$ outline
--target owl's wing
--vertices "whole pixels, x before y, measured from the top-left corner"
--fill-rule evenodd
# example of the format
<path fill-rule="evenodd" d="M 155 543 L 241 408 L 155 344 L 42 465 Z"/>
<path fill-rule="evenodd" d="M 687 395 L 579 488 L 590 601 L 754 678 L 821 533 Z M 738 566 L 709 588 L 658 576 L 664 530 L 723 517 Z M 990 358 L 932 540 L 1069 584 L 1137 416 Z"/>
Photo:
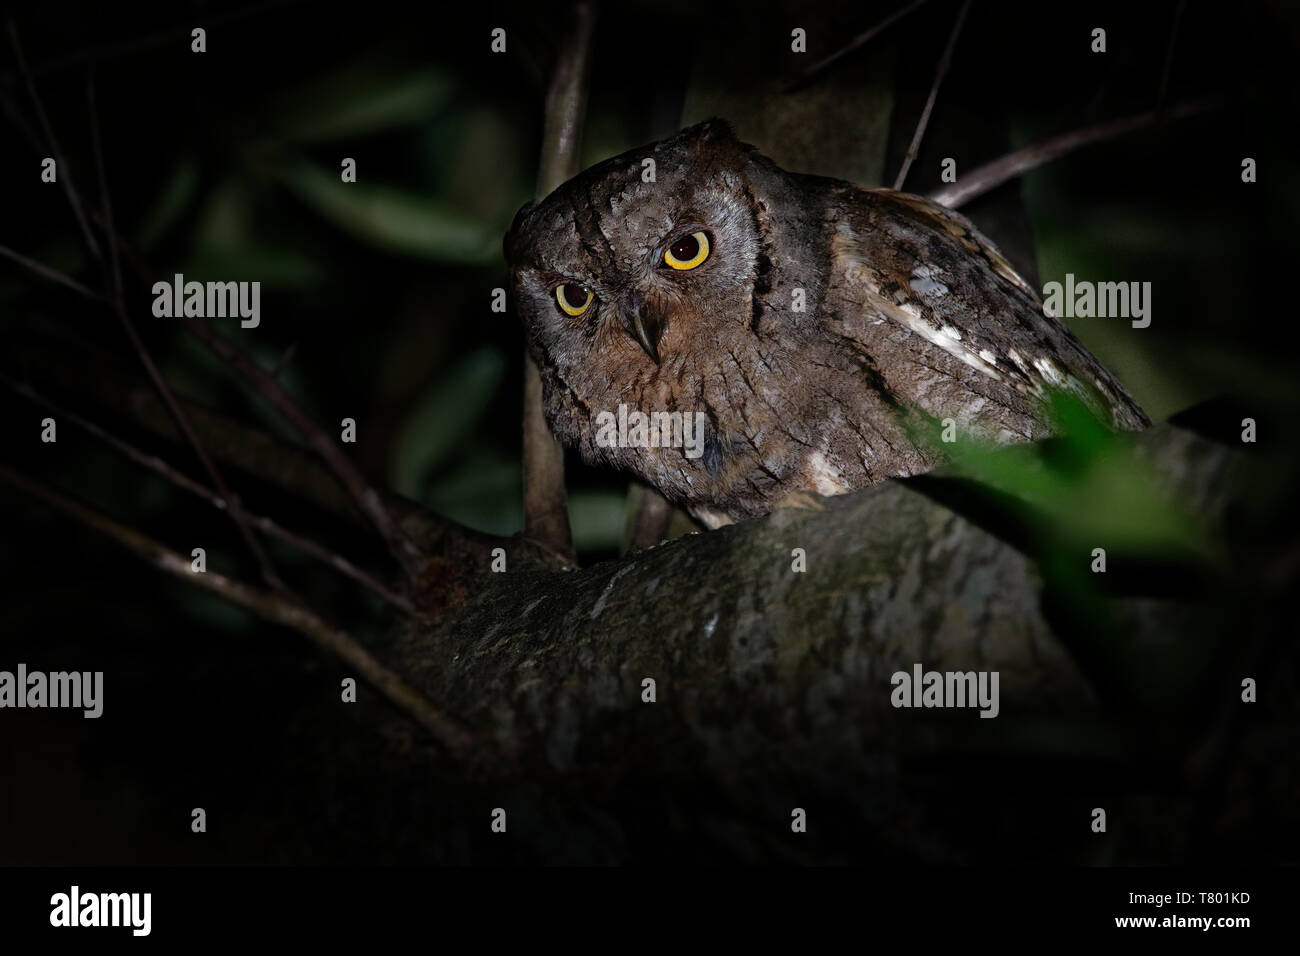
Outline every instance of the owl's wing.
<path fill-rule="evenodd" d="M 996 248 L 964 216 L 920 197 L 893 191 L 847 187 L 837 203 L 831 254 L 841 294 L 837 299 L 853 304 L 836 317 L 886 373 L 886 384 L 899 392 L 900 404 L 912 404 L 938 416 L 964 418 L 991 431 L 1036 438 L 1044 431 L 1046 397 L 1051 388 L 1074 393 L 1114 428 L 1142 428 L 1150 422 L 1132 397 L 1058 318 L 1046 314 L 1039 297 Z"/>
<path fill-rule="evenodd" d="M 920 221 L 950 236 L 971 254 L 981 257 L 995 273 L 1013 284 L 1036 303 L 1041 301 L 1037 293 L 1015 270 L 993 243 L 979 231 L 969 219 L 957 212 L 923 197 L 888 189 L 867 190 L 884 203 L 892 204 L 897 208 L 906 210 Z"/>

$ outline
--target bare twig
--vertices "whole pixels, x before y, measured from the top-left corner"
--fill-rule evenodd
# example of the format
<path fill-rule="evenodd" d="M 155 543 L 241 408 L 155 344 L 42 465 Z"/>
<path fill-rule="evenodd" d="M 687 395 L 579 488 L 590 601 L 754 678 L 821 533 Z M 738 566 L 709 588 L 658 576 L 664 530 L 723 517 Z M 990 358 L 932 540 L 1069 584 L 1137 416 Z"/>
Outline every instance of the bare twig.
<path fill-rule="evenodd" d="M 1156 102 L 1156 108 L 1158 112 L 1162 110 L 1166 99 L 1180 23 L 1185 11 L 1186 0 L 1178 0 L 1175 8 L 1174 19 L 1167 45 Z"/>
<path fill-rule="evenodd" d="M 78 426 L 131 460 L 155 472 L 177 486 L 207 500 L 221 511 L 229 508 L 229 503 L 215 492 L 181 472 L 160 458 L 139 449 L 78 414 L 62 407 L 37 391 L 30 384 L 15 380 L 0 371 L 0 379 L 20 394 Z M 287 542 L 368 588 L 389 603 L 412 615 L 417 613 L 411 602 L 353 564 L 345 558 L 314 541 L 285 528 L 272 519 L 246 511 L 243 516 L 262 532 Z"/>
<path fill-rule="evenodd" d="M 281 355 L 274 366 L 270 369 L 269 374 L 274 378 L 278 379 L 283 372 L 293 360 L 298 346 L 298 342 L 294 340 L 285 350 Z"/>
<path fill-rule="evenodd" d="M 186 328 L 229 365 L 282 415 L 326 462 L 387 543 L 391 552 L 413 583 L 418 583 L 427 559 L 389 512 L 378 493 L 330 437 L 283 388 L 271 374 L 261 368 L 240 348 L 203 322 L 186 321 Z"/>
<path fill-rule="evenodd" d="M 64 155 L 54 134 L 26 61 L 14 22 L 9 20 L 8 30 L 17 65 L 31 99 L 40 125 L 57 166 L 57 180 L 61 183 L 69 201 L 87 247 L 95 259 L 100 259 L 102 255 L 87 218 L 81 200 L 66 166 Z"/>
<path fill-rule="evenodd" d="M 202 323 L 188 322 L 186 327 L 216 355 L 224 360 L 251 386 L 260 392 L 296 429 L 328 464 L 340 482 L 383 538 L 412 583 L 418 586 L 428 559 L 390 513 L 379 495 L 329 437 L 279 384 L 277 378 L 292 357 L 296 344 L 290 346 L 271 373 L 264 371 L 235 345 Z M 125 240 L 117 236 L 126 258 L 143 278 L 147 274 L 147 266 Z"/>
<path fill-rule="evenodd" d="M 27 269 L 49 280 L 64 286 L 93 301 L 107 301 L 105 296 L 85 286 L 67 274 L 21 254 L 4 245 L 0 245 L 0 255 L 8 258 Z"/>
<path fill-rule="evenodd" d="M 94 158 L 99 189 L 104 231 L 109 251 L 109 260 L 106 266 L 109 285 L 115 307 L 125 312 L 124 290 L 110 195 L 107 185 L 106 166 L 104 159 L 96 101 L 93 67 L 88 73 L 86 94 Z"/>
<path fill-rule="evenodd" d="M 4 88 L 4 84 L 0 82 L 0 106 L 3 110 L 5 116 L 33 148 L 35 152 L 40 152 L 40 139 L 23 113 L 11 91 Z"/>
<path fill-rule="evenodd" d="M 292 628 L 355 668 L 358 674 L 400 710 L 421 725 L 454 756 L 465 756 L 476 740 L 470 733 L 440 711 L 412 686 L 366 651 L 354 638 L 323 620 L 304 605 L 275 592 L 261 590 L 213 571 L 192 572 L 190 558 L 56 491 L 47 488 L 0 463 L 0 478 L 32 497 L 108 537 L 161 570 L 273 622 Z"/>
<path fill-rule="evenodd" d="M 126 309 L 117 240 L 102 152 L 97 111 L 95 107 L 94 86 L 92 78 L 87 89 L 93 150 L 101 195 L 102 214 L 111 257 L 106 265 L 107 283 L 112 290 L 111 305 L 147 374 L 175 419 L 178 426 L 202 464 L 219 496 L 228 504 L 227 511 L 257 563 L 263 580 L 275 590 L 290 594 L 290 589 L 280 577 L 245 518 L 242 503 L 230 490 L 148 351 Z"/>
<path fill-rule="evenodd" d="M 278 439 L 250 426 L 230 420 L 198 404 L 178 397 L 185 413 L 213 457 L 228 461 L 262 480 L 295 493 L 342 518 L 375 529 L 368 516 L 355 507 L 355 500 L 335 476 L 319 467 L 319 457 L 310 449 Z M 391 514 L 417 534 L 425 553 L 451 561 L 466 570 L 483 565 L 494 548 L 509 547 L 518 561 L 556 568 L 571 561 L 525 539 L 504 538 L 472 530 L 395 494 L 384 494 L 382 501 Z M 170 440 L 182 439 L 174 419 L 151 385 L 138 385 L 96 361 L 75 363 L 65 351 L 42 358 L 28 348 L 22 357 L 57 363 L 65 382 L 89 397 L 93 402 L 110 404 L 142 427 Z M 62 282 L 67 276 L 47 265 L 18 256 L 18 263 Z M 74 282 L 74 291 L 94 302 L 103 302 L 105 297 Z M 127 261 L 133 261 L 130 244 L 121 243 Z"/>
<path fill-rule="evenodd" d="M 1158 120 L 1186 118 L 1221 106 L 1221 100 L 1213 98 L 1181 103 L 1158 115 L 1155 111 L 1107 121 L 1069 132 L 1015 151 L 980 167 L 961 177 L 957 183 L 948 185 L 929 194 L 929 200 L 954 209 L 1014 178 L 1083 147 L 1106 141 L 1154 124 Z"/>
<path fill-rule="evenodd" d="M 63 71 L 87 63 L 92 64 L 167 46 L 179 45 L 183 48 L 188 47 L 192 30 L 195 25 L 194 19 L 182 13 L 180 22 L 145 35 L 118 40 L 114 39 L 78 49 L 47 61 L 33 64 L 31 68 L 34 75 L 39 76 Z M 216 8 L 204 9 L 201 23 L 211 31 L 214 26 L 234 23 L 252 17 L 263 17 L 274 8 L 298 2 L 295 0 L 256 0 L 239 9 L 218 12 Z M 0 74 L 0 86 L 7 77 L 11 74 Z"/>
<path fill-rule="evenodd" d="M 59 176 L 81 230 L 84 241 L 92 256 L 104 264 L 109 295 L 96 294 L 70 277 L 1 246 L 0 251 L 15 261 L 92 299 L 108 302 L 117 315 L 146 371 L 209 475 L 222 498 L 229 503 L 229 513 L 257 562 L 264 580 L 277 590 L 288 591 L 244 518 L 239 500 L 230 491 L 188 422 L 157 367 L 149 355 L 126 311 L 117 242 L 105 172 L 95 100 L 93 79 L 88 78 L 87 94 L 94 154 L 101 195 L 103 227 L 109 243 L 110 259 L 106 262 L 88 219 L 73 178 L 64 163 L 58 141 L 40 98 L 24 56 L 15 25 L 11 20 L 8 26 L 17 64 L 24 79 L 48 147 L 59 165 Z"/>
<path fill-rule="evenodd" d="M 543 198 L 578 172 L 580 143 L 586 108 L 591 39 L 594 31 L 596 13 L 594 2 L 580 0 L 573 5 L 573 22 L 564 33 L 563 45 L 559 48 L 546 100 L 542 150 L 539 168 L 537 196 Z"/>
<path fill-rule="evenodd" d="M 188 327 L 215 354 L 227 361 L 251 385 L 257 389 L 291 422 L 333 469 L 340 482 L 383 537 L 408 574 L 415 580 L 425 564 L 426 558 L 397 522 L 391 518 L 382 500 L 345 456 L 341 454 L 330 439 L 277 383 L 274 374 L 264 372 L 233 344 L 199 323 L 189 323 Z M 105 297 L 88 289 L 48 266 L 14 254 L 15 260 L 37 272 L 71 287 L 92 300 L 105 302 Z M 147 268 L 127 243 L 122 242 L 122 251 L 143 277 Z M 289 357 L 288 351 L 276 369 L 277 374 Z M 239 355 L 239 361 L 232 360 L 231 355 Z"/>
<path fill-rule="evenodd" d="M 545 119 L 537 195 L 541 199 L 578 172 L 578 148 L 586 106 L 587 76 L 595 17 L 594 3 L 582 1 L 573 6 L 573 21 L 558 52 L 545 106 Z M 544 415 L 540 374 L 531 356 L 526 351 L 523 421 L 523 457 L 525 536 L 551 550 L 572 558 L 573 550 L 565 492 L 563 450 L 550 432 Z"/>
<path fill-rule="evenodd" d="M 901 165 L 893 187 L 896 190 L 901 190 L 910 167 L 916 158 L 943 80 L 950 66 L 956 43 L 968 12 L 971 0 L 963 0 L 962 4 L 937 68 L 935 77 L 912 139 Z"/>
<path fill-rule="evenodd" d="M 862 47 L 898 20 L 923 5 L 928 0 L 914 0 L 909 4 L 900 8 L 872 27 L 854 37 L 847 45 L 813 64 L 782 91 L 788 93 L 793 92 L 807 85 L 839 61 Z"/>

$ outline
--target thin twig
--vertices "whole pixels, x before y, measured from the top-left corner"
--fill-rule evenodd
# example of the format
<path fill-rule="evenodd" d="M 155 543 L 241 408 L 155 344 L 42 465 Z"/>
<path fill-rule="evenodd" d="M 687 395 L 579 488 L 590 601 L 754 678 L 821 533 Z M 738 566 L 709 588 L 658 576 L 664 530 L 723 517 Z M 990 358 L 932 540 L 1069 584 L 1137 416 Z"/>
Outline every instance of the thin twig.
<path fill-rule="evenodd" d="M 285 461 L 286 448 L 280 450 L 281 461 L 269 470 L 256 456 L 248 457 L 243 443 L 236 448 L 227 447 L 223 454 L 244 468 L 269 481 L 283 484 L 286 467 L 301 482 L 308 481 L 308 470 L 314 479 L 317 470 L 307 462 L 315 460 L 304 450 L 300 459 L 296 452 Z M 507 543 L 509 540 L 484 536 L 480 539 L 476 533 L 443 517 L 412 508 L 404 513 L 408 516 L 419 514 L 419 523 L 426 524 L 432 516 L 437 519 L 436 533 L 444 543 L 454 542 L 457 548 L 486 553 L 490 546 Z M 14 253 L 15 261 L 37 273 L 69 287 L 89 300 L 97 303 L 106 301 L 105 296 L 83 286 L 63 273 L 47 265 Z M 330 479 L 316 484 L 309 497 L 324 507 L 337 511 L 346 500 L 354 500 L 346 487 Z M 160 434 L 171 435 L 160 428 L 161 419 L 151 419 L 146 416 L 141 423 Z M 190 403 L 187 412 L 192 421 L 198 416 L 212 415 L 200 406 Z M 122 242 L 122 250 L 135 267 L 143 268 L 128 243 Z M 389 509 L 404 507 L 400 498 L 385 503 Z M 142 407 L 133 399 L 126 403 L 137 410 Z M 164 405 L 162 414 L 169 420 L 174 421 Z M 248 435 L 259 435 L 255 431 L 239 426 Z M 343 499 L 336 497 L 335 490 L 341 487 Z M 554 555 L 571 563 L 571 556 Z M 541 547 L 542 552 L 554 554 Z"/>
<path fill-rule="evenodd" d="M 327 463 L 338 479 L 382 537 L 412 583 L 418 587 L 428 559 L 399 523 L 392 518 L 381 498 L 351 461 L 276 380 L 292 356 L 296 343 L 288 349 L 272 373 L 265 372 L 235 345 L 202 323 L 188 322 L 185 326 L 216 355 L 226 361 L 247 383 L 258 391 L 288 420 Z M 117 236 L 125 257 L 142 277 L 147 275 L 147 267 L 128 242 Z"/>
<path fill-rule="evenodd" d="M 86 93 L 93 152 L 99 189 L 104 231 L 109 251 L 109 260 L 106 267 L 108 279 L 112 293 L 112 300 L 119 309 L 125 311 L 124 288 L 116 238 L 110 193 L 107 186 L 106 165 L 104 160 L 96 101 L 93 66 L 88 72 Z"/>
<path fill-rule="evenodd" d="M 573 22 L 564 33 L 546 99 L 542 149 L 537 190 L 539 200 L 578 172 L 578 149 L 586 107 L 587 77 L 595 18 L 594 3 L 578 2 L 573 7 Z M 530 354 L 525 352 L 523 428 L 523 460 L 525 536 L 550 550 L 566 556 L 574 564 L 565 488 L 563 450 L 551 433 L 545 420 L 540 373 Z"/>
<path fill-rule="evenodd" d="M 928 0 L 913 0 L 915 1 L 897 10 L 875 25 L 855 37 L 845 46 L 815 63 L 784 88 L 783 92 L 791 93 L 807 85 L 840 60 L 854 52 L 872 40 L 895 22 L 924 4 Z"/>
<path fill-rule="evenodd" d="M 958 38 L 969 9 L 971 0 L 963 0 L 962 4 L 941 58 L 926 102 L 911 142 L 905 155 L 893 187 L 896 190 L 901 190 L 910 167 L 918 155 L 920 144 L 929 121 L 942 82 L 948 71 Z"/>
<path fill-rule="evenodd" d="M 88 220 L 73 178 L 63 162 L 61 150 L 26 62 L 14 23 L 10 20 L 8 27 L 18 66 L 24 79 L 48 147 L 53 154 L 59 167 L 59 176 L 82 232 L 83 239 L 91 255 L 106 266 L 106 282 L 113 292 L 107 296 L 93 292 L 71 278 L 5 248 L 0 248 L 11 259 L 92 299 L 106 301 L 117 315 L 146 371 L 212 480 L 222 498 L 230 503 L 228 511 L 257 562 L 263 578 L 271 587 L 288 592 L 244 518 L 238 498 L 232 494 L 188 422 L 157 367 L 153 362 L 126 312 L 117 243 L 102 152 L 93 81 L 89 78 L 87 90 L 93 149 L 101 194 L 103 226 L 110 248 L 110 261 L 106 263 Z"/>
<path fill-rule="evenodd" d="M 6 117 L 22 135 L 38 154 L 42 151 L 39 146 L 40 140 L 27 118 L 23 114 L 15 97 L 0 82 L 0 104 Z"/>
<path fill-rule="evenodd" d="M 107 298 L 102 294 L 90 289 L 67 274 L 21 254 L 4 245 L 0 245 L 0 255 L 8 258 L 27 269 L 49 280 L 66 287 L 93 301 L 107 302 Z"/>
<path fill-rule="evenodd" d="M 948 185 L 929 194 L 929 200 L 954 209 L 992 190 L 1014 178 L 1083 147 L 1109 140 L 1153 124 L 1160 120 L 1185 118 L 1216 108 L 1223 104 L 1219 97 L 1181 103 L 1158 115 L 1155 111 L 1106 121 L 1069 132 L 1020 149 L 982 166 L 961 177 L 957 183 Z"/>
<path fill-rule="evenodd" d="M 228 509 L 229 503 L 215 492 L 181 472 L 157 456 L 148 453 L 115 436 L 97 424 L 59 405 L 40 393 L 29 384 L 15 380 L 0 371 L 0 379 L 20 394 L 76 425 L 108 445 L 129 459 L 153 471 L 177 486 L 207 500 L 220 511 Z M 262 532 L 287 542 L 368 588 L 389 603 L 412 615 L 418 613 L 408 599 L 398 594 L 339 554 L 310 539 L 283 527 L 271 518 L 244 511 L 245 518 Z"/>
<path fill-rule="evenodd" d="M 61 183 L 68 198 L 86 244 L 95 260 L 101 259 L 102 255 L 87 218 L 80 198 L 66 166 L 64 155 L 54 134 L 26 61 L 14 22 L 9 20 L 8 31 L 18 67 L 33 104 L 38 120 L 56 164 L 57 181 Z"/>
<path fill-rule="evenodd" d="M 203 322 L 185 321 L 185 327 L 232 368 L 285 418 L 326 462 L 387 543 L 391 552 L 413 583 L 417 584 L 428 560 L 397 521 L 393 519 L 378 493 L 330 437 L 301 407 L 268 372 L 264 370 L 236 345 Z"/>
<path fill-rule="evenodd" d="M 298 346 L 298 342 L 294 341 L 285 350 L 281 355 L 274 366 L 270 369 L 269 374 L 274 378 L 278 379 L 283 372 L 291 362 L 296 352 Z"/>
<path fill-rule="evenodd" d="M 273 622 L 292 628 L 355 668 L 359 675 L 394 705 L 422 726 L 454 756 L 464 756 L 476 742 L 474 736 L 440 711 L 418 691 L 365 650 L 354 638 L 325 621 L 304 605 L 275 592 L 261 590 L 213 571 L 195 572 L 188 557 L 60 493 L 39 484 L 0 463 L 0 478 L 27 494 L 108 537 L 161 570 Z"/>
<path fill-rule="evenodd" d="M 1166 50 L 1156 102 L 1156 109 L 1158 113 L 1162 110 L 1166 99 L 1180 23 L 1186 8 L 1186 0 L 1178 0 L 1174 14 L 1174 18 Z"/>
<path fill-rule="evenodd" d="M 188 323 L 187 327 L 217 355 L 226 359 L 245 380 L 264 395 L 297 429 L 330 466 L 339 480 L 354 498 L 364 514 L 371 519 L 412 583 L 418 589 L 428 560 L 405 531 L 389 514 L 380 497 L 346 456 L 341 453 L 325 433 L 277 383 L 231 343 L 206 327 L 196 323 Z M 230 493 L 146 352 L 123 304 L 119 299 L 115 309 L 152 380 L 162 393 L 182 432 L 196 450 L 219 495 L 230 503 L 230 512 L 259 562 L 264 577 L 274 588 L 287 590 L 243 520 L 243 510 L 238 498 Z M 121 239 L 112 223 L 110 206 L 104 205 L 103 227 L 118 245 Z M 98 134 L 92 99 L 92 118 L 97 142 Z M 144 265 L 135 259 L 135 266 L 142 269 Z M 103 184 L 102 161 L 99 173 Z M 11 28 L 16 43 L 16 32 Z"/>
<path fill-rule="evenodd" d="M 146 372 L 176 421 L 179 428 L 202 464 L 219 496 L 228 504 L 227 511 L 257 563 L 262 579 L 272 588 L 287 594 L 292 592 L 280 577 L 244 515 L 242 503 L 230 490 L 148 351 L 126 308 L 117 242 L 117 232 L 114 224 L 101 143 L 97 110 L 95 104 L 93 80 L 88 80 L 88 107 L 94 157 L 101 195 L 102 214 L 110 251 L 107 282 L 113 290 L 111 305 Z"/>
<path fill-rule="evenodd" d="M 100 43 L 61 55 L 56 59 L 32 64 L 32 73 L 37 76 L 64 71 L 75 66 L 123 57 L 166 46 L 189 47 L 194 20 L 182 13 L 183 21 L 142 36 Z M 202 23 L 210 32 L 214 26 L 232 23 L 255 16 L 262 16 L 279 6 L 297 3 L 299 0 L 257 0 L 241 9 L 219 12 L 214 8 L 205 8 Z M 0 86 L 9 75 L 0 74 Z"/>

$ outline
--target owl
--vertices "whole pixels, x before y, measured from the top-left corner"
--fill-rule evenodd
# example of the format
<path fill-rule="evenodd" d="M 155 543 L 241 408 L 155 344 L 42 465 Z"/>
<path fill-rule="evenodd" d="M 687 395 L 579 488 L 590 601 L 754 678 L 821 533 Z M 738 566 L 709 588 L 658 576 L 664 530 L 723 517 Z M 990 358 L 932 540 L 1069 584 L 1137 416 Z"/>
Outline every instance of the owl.
<path fill-rule="evenodd" d="M 917 196 L 785 171 L 736 138 L 726 122 L 713 119 L 590 168 L 518 213 L 503 243 L 516 306 L 542 377 L 547 418 L 555 435 L 590 463 L 633 472 L 710 529 L 819 495 L 834 495 L 930 469 L 944 460 L 942 428 L 1002 443 L 1046 438 L 1054 429 L 1048 401 L 1053 391 L 1070 392 L 1112 429 L 1139 429 L 1150 422 L 1132 396 L 1056 317 L 1047 314 L 1038 295 L 965 217 Z"/>

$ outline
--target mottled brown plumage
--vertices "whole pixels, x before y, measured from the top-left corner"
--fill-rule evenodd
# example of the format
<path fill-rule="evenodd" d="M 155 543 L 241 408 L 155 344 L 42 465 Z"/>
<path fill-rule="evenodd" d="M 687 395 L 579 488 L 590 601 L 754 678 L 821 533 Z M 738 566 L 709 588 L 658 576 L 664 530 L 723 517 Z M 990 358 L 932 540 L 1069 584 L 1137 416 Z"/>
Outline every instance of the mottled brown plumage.
<path fill-rule="evenodd" d="M 964 217 L 916 196 L 787 172 L 736 140 L 724 122 L 712 121 L 599 164 L 520 212 L 504 244 L 531 352 L 542 370 L 548 419 L 557 437 L 589 461 L 634 472 L 710 527 L 767 513 L 802 492 L 843 493 L 892 477 L 923 472 L 941 461 L 940 422 L 1002 442 L 1036 439 L 1051 432 L 1045 401 L 1051 388 L 1071 390 L 1113 428 L 1140 428 L 1149 422 L 1134 400 L 1058 319 L 1046 316 L 1037 295 Z M 644 412 L 703 412 L 707 423 L 701 457 L 689 458 L 682 448 L 603 447 L 597 440 L 599 413 L 615 413 L 621 403 Z M 709 254 L 694 268 L 671 267 L 703 249 Z M 654 159 L 654 181 L 647 181 L 645 159 Z"/>

